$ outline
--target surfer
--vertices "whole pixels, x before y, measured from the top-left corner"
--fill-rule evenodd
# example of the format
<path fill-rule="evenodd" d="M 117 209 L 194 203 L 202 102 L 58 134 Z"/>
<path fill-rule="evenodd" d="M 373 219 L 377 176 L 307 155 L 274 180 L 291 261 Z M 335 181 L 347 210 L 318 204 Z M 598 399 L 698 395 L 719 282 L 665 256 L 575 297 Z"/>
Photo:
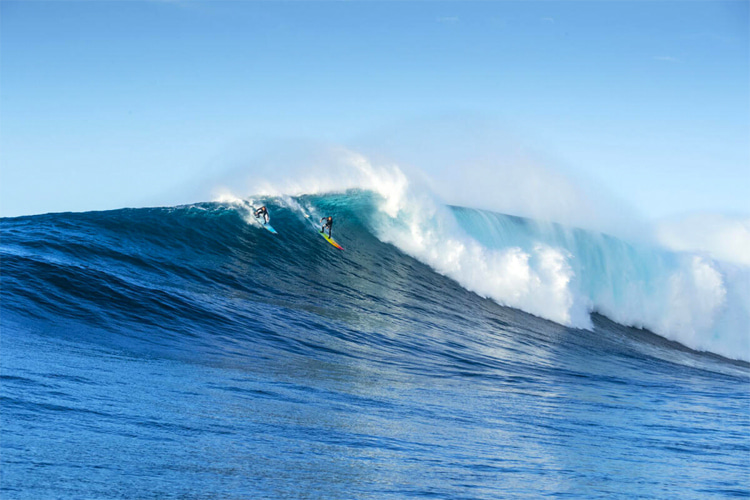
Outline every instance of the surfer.
<path fill-rule="evenodd" d="M 324 234 L 325 234 L 325 230 L 327 227 L 329 235 L 328 233 L 329 238 L 331 237 L 332 225 L 333 221 L 331 216 L 327 216 L 329 217 L 325 217 L 321 218 L 321 222 L 325 221 L 325 223 L 322 227 L 320 232 Z"/>
<path fill-rule="evenodd" d="M 265 206 L 262 206 L 254 212 L 255 217 L 258 218 L 262 215 L 264 219 L 264 224 L 268 224 L 268 223 L 270 219 L 268 212 Z"/>

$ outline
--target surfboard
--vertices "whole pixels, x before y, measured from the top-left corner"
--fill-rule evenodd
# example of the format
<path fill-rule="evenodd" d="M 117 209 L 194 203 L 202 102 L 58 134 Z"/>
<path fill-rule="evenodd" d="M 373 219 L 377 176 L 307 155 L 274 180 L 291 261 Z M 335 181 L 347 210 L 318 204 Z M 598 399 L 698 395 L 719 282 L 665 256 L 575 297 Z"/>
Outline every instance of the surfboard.
<path fill-rule="evenodd" d="M 264 218 L 263 217 L 259 217 L 255 216 L 256 220 L 266 229 L 273 234 L 278 234 L 277 232 L 270 224 L 266 223 Z M 251 207 L 254 213 L 256 209 L 252 206 Z"/>
<path fill-rule="evenodd" d="M 343 251 L 344 249 L 334 240 L 324 233 L 323 232 L 319 232 L 320 235 L 327 241 L 332 245 L 338 249 Z"/>

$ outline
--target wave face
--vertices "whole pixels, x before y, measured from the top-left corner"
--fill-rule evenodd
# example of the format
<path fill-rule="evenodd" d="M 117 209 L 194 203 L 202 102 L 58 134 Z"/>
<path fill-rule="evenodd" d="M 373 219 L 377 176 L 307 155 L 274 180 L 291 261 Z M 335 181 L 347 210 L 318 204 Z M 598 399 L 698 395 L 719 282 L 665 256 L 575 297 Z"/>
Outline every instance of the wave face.
<path fill-rule="evenodd" d="M 423 496 L 490 498 L 570 492 L 586 497 L 746 495 L 749 365 L 724 358 L 748 360 L 747 270 L 717 263 L 706 257 L 638 247 L 606 235 L 467 208 L 442 206 L 425 197 L 390 199 L 369 191 L 264 199 L 279 235 L 268 234 L 252 219 L 248 202 L 44 215 L 1 220 L 3 367 L 3 498 L 81 497 L 372 498 Z M 320 238 L 306 216 L 335 215 L 333 235 L 346 250 L 340 253 Z M 694 474 L 680 474 L 687 463 Z"/>

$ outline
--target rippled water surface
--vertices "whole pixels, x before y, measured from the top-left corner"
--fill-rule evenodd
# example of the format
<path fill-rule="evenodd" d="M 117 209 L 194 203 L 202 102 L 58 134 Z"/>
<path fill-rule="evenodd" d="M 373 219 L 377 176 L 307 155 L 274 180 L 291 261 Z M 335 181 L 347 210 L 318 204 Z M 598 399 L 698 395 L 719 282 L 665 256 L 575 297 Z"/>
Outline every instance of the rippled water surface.
<path fill-rule="evenodd" d="M 491 498 L 556 496 L 582 498 L 709 498 L 750 497 L 750 366 L 692 351 L 645 331 L 624 327 L 595 314 L 593 331 L 571 329 L 483 299 L 378 240 L 351 213 L 334 228 L 345 253 L 332 248 L 291 211 L 274 210 L 278 237 L 248 223 L 231 207 L 211 204 L 192 207 L 52 215 L 2 220 L 2 387 L 2 498 Z M 332 202 L 327 210 L 344 210 Z"/>

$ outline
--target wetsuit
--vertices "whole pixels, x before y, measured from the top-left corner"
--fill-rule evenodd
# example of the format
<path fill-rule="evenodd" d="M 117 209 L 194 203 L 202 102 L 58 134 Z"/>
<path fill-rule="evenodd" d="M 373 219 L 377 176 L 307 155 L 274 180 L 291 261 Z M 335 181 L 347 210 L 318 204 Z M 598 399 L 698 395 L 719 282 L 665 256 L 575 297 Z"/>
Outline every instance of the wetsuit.
<path fill-rule="evenodd" d="M 256 218 L 260 216 L 261 214 L 264 218 L 265 222 L 266 225 L 268 223 L 270 219 L 269 215 L 265 206 L 262 206 L 262 207 L 256 210 L 254 214 Z"/>
<path fill-rule="evenodd" d="M 321 229 L 321 233 L 325 233 L 325 229 L 327 228 L 329 233 L 329 239 L 331 236 L 332 226 L 333 220 L 332 222 L 332 217 L 328 216 L 330 217 L 325 217 L 321 219 L 321 222 L 326 221 L 324 225 L 323 225 Z"/>

